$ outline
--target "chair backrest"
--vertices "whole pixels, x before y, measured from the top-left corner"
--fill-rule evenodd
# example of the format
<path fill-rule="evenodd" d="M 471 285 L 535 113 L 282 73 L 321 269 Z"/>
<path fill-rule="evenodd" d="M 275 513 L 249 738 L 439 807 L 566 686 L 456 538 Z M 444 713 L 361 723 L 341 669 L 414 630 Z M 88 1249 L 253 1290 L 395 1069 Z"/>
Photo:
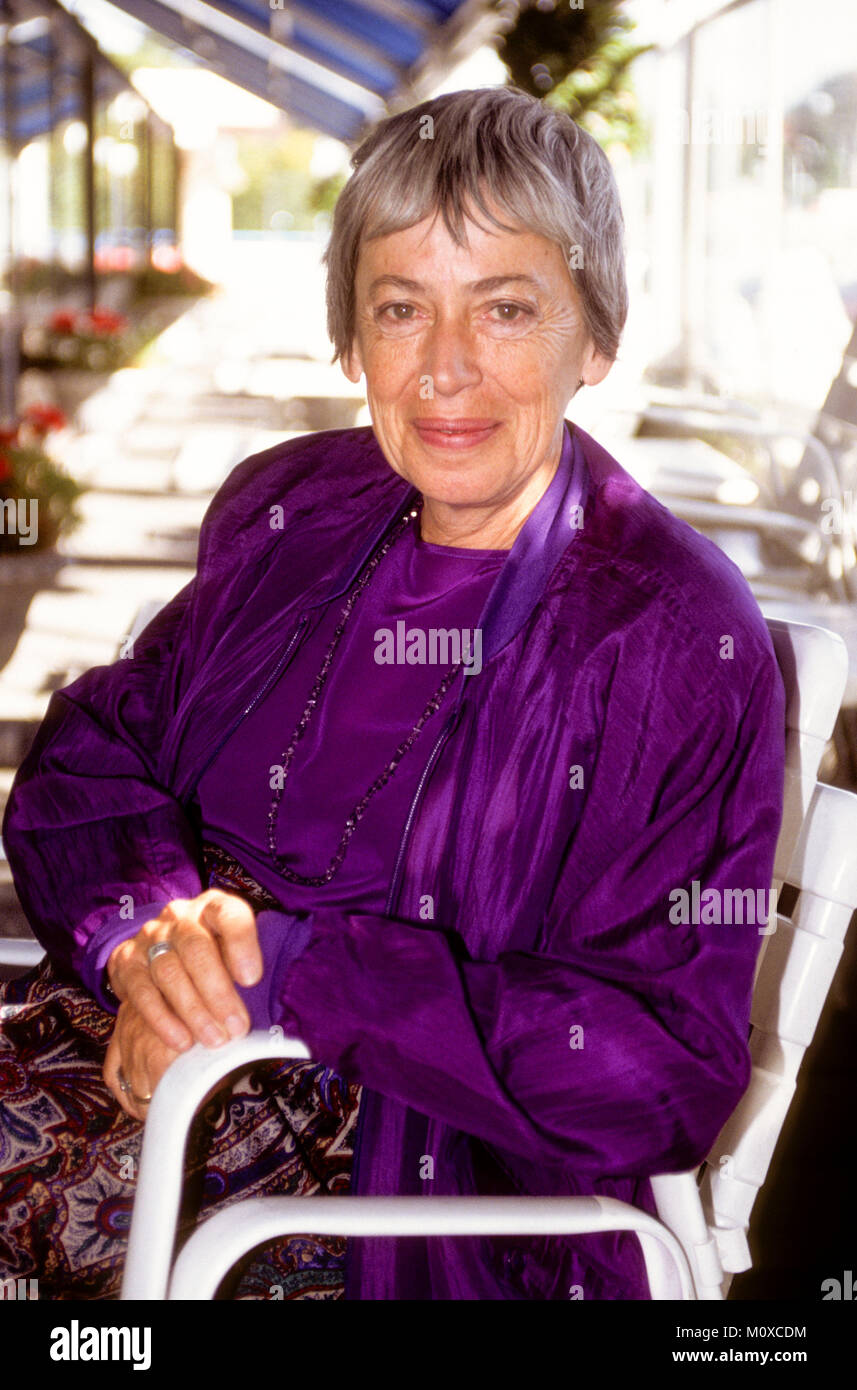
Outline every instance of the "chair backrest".
<path fill-rule="evenodd" d="M 774 863 L 774 884 L 778 889 L 785 881 L 794 882 L 789 876 L 799 838 L 815 792 L 820 761 L 834 728 L 848 678 L 849 664 L 847 647 L 841 637 L 827 629 L 787 620 L 768 618 L 767 623 L 786 690 L 786 758 L 783 817 Z"/>
<path fill-rule="evenodd" d="M 790 918 L 778 913 L 775 932 L 766 939 L 752 1003 L 750 1046 L 752 1070 L 749 1086 L 709 1154 L 702 1183 L 702 1198 L 709 1218 L 718 1229 L 747 1228 L 756 1196 L 763 1183 L 795 1090 L 798 1069 L 812 1040 L 842 953 L 845 936 L 857 901 L 857 794 L 819 783 L 814 794 L 786 879 L 799 893 Z"/>
<path fill-rule="evenodd" d="M 723 1298 L 733 1274 L 752 1266 L 746 1235 L 753 1204 L 765 1177 L 794 1093 L 797 1072 L 817 1026 L 836 969 L 853 909 L 857 906 L 857 795 L 817 782 L 819 762 L 833 730 L 848 675 L 848 653 L 842 638 L 825 629 L 778 619 L 767 620 L 786 690 L 786 759 L 783 818 L 775 856 L 774 888 L 787 883 L 799 892 L 791 918 L 777 913 L 775 929 L 763 938 L 758 958 L 751 1014 L 750 1049 L 752 1069 L 749 1085 L 698 1173 L 665 1175 L 651 1180 L 659 1215 L 689 1251 L 700 1298 Z"/>

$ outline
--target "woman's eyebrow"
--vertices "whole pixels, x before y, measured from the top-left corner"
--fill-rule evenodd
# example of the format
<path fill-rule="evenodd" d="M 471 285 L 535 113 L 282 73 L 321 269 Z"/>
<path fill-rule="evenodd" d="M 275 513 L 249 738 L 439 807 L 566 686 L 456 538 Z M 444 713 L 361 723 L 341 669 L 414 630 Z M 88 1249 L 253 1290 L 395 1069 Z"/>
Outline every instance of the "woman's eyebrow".
<path fill-rule="evenodd" d="M 541 282 L 534 276 L 523 273 L 514 273 L 494 276 L 471 282 L 464 286 L 466 290 L 477 293 L 488 292 L 500 289 L 505 285 L 513 283 L 524 284 L 538 290 L 543 288 Z M 409 278 L 393 274 L 384 274 L 373 280 L 369 287 L 369 292 L 373 293 L 379 288 L 387 285 L 415 292 L 425 291 L 428 286 Z"/>

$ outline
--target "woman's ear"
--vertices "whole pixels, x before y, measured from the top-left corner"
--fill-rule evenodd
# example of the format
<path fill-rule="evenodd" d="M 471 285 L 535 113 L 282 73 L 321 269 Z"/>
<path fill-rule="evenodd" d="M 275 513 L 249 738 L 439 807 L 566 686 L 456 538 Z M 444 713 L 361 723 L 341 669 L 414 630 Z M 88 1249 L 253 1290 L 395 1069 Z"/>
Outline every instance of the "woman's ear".
<path fill-rule="evenodd" d="M 584 384 L 591 386 L 597 385 L 607 376 L 613 364 L 613 360 L 597 350 L 591 342 L 589 348 L 582 364 L 580 374 Z"/>
<path fill-rule="evenodd" d="M 354 339 L 349 350 L 340 359 L 341 367 L 346 378 L 354 384 L 358 384 L 363 374 L 363 366 L 356 340 Z"/>

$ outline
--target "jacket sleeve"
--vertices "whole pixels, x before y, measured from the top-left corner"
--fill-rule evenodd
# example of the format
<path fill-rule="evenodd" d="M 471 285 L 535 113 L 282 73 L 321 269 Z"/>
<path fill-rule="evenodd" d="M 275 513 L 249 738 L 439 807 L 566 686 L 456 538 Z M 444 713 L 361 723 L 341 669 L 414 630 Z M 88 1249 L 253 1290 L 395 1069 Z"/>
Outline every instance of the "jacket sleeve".
<path fill-rule="evenodd" d="M 711 903 L 690 922 L 675 890 L 700 891 L 750 890 L 767 905 L 782 807 L 785 696 L 773 655 L 763 659 L 742 708 L 725 679 L 698 700 L 691 719 L 675 705 L 660 710 L 666 729 L 631 744 L 630 732 L 647 725 L 631 694 L 598 756 L 597 789 L 566 854 L 538 948 L 485 961 L 469 958 L 458 934 L 363 913 L 315 911 L 307 943 L 277 981 L 278 1022 L 308 1044 L 313 1055 L 351 1079 L 514 1155 L 602 1178 L 680 1171 L 700 1163 L 749 1082 L 748 1022 L 755 961 L 766 927 L 763 913 L 743 925 L 718 923 Z"/>
<path fill-rule="evenodd" d="M 268 505 L 283 502 L 293 513 L 295 480 L 312 467 L 305 441 L 300 439 L 251 455 L 234 468 L 209 505 L 200 529 L 196 575 L 155 617 L 135 641 L 132 654 L 91 670 L 52 696 L 42 725 L 14 780 L 3 821 L 3 841 L 18 896 L 33 931 L 54 962 L 78 976 L 105 1008 L 115 1012 L 116 1004 L 103 990 L 103 969 L 110 951 L 173 899 L 196 896 L 202 889 L 199 838 L 178 801 L 156 776 L 157 756 L 163 737 L 188 688 L 193 670 L 216 640 L 225 613 L 241 610 L 245 585 L 261 564 L 260 538 L 273 538 L 268 522 Z"/>
<path fill-rule="evenodd" d="M 182 641 L 194 586 L 193 580 L 157 614 L 134 644 L 133 653 L 108 666 L 94 667 L 66 688 L 54 693 L 32 746 L 15 776 L 3 823 L 3 837 L 15 887 L 32 930 L 54 962 L 79 977 L 106 1008 L 115 1008 L 103 991 L 101 976 L 110 950 L 174 898 L 194 896 L 201 891 L 197 843 L 181 807 L 155 777 L 153 764 L 161 733 L 179 698 Z"/>

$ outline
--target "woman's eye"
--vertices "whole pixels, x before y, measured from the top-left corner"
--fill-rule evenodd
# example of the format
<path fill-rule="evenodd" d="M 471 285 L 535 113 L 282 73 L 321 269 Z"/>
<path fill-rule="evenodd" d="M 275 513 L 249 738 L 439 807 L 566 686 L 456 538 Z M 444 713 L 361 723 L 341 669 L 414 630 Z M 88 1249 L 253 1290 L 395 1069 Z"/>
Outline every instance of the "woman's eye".
<path fill-rule="evenodd" d="M 492 306 L 491 312 L 497 311 L 499 315 L 498 322 L 510 324 L 521 322 L 526 317 L 532 315 L 532 310 L 525 306 L 511 302 L 502 302 Z"/>
<path fill-rule="evenodd" d="M 534 310 L 528 306 L 508 301 L 503 301 L 490 306 L 489 311 L 494 323 L 511 326 L 519 326 L 534 316 Z M 418 311 L 415 305 L 407 302 L 392 302 L 381 306 L 376 311 L 376 316 L 380 321 L 395 324 L 415 324 Z"/>
<path fill-rule="evenodd" d="M 380 317 L 387 317 L 391 319 L 395 322 L 406 322 L 410 321 L 410 316 L 413 314 L 414 306 L 406 303 L 394 303 L 382 307 L 378 312 Z"/>

